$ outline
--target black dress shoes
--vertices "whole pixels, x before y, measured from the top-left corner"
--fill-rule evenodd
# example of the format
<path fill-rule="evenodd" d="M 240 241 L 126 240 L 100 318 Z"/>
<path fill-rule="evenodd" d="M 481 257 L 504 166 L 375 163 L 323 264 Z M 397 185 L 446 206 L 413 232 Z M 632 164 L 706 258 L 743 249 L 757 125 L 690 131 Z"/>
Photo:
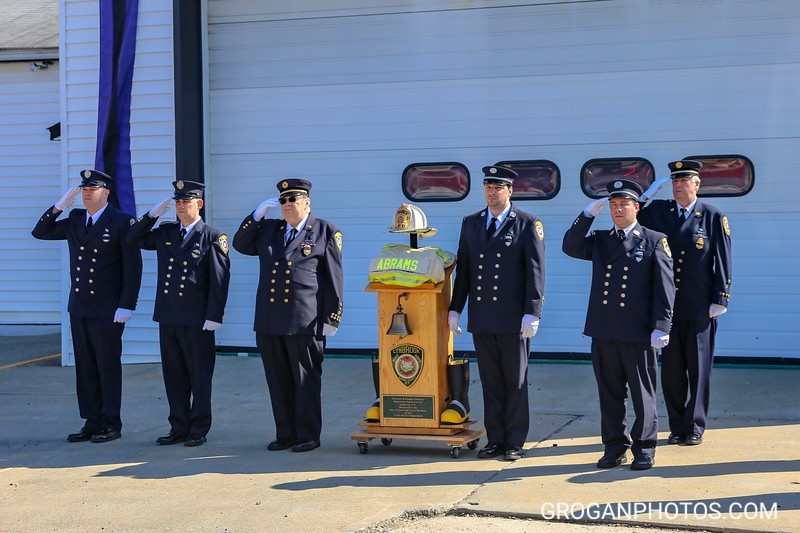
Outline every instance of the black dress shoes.
<path fill-rule="evenodd" d="M 184 445 L 188 447 L 192 447 L 199 446 L 203 444 L 207 441 L 206 437 L 204 435 L 194 434 L 189 434 L 185 440 Z"/>
<path fill-rule="evenodd" d="M 634 457 L 634 459 L 630 466 L 631 470 L 647 470 L 651 468 L 654 464 L 654 457 L 647 455 L 639 455 Z"/>
<path fill-rule="evenodd" d="M 694 433 L 685 438 L 685 444 L 690 446 L 699 445 L 701 444 L 703 440 L 702 435 L 697 433 Z"/>
<path fill-rule="evenodd" d="M 623 452 L 619 455 L 613 454 L 609 454 L 607 453 L 600 458 L 597 463 L 597 467 L 602 468 L 613 468 L 622 464 L 627 461 L 626 454 L 627 453 Z"/>
<path fill-rule="evenodd" d="M 487 458 L 493 458 L 505 453 L 505 446 L 499 444 L 489 443 L 486 447 L 482 448 L 478 453 L 477 457 L 482 459 Z"/>
<path fill-rule="evenodd" d="M 312 441 L 308 441 L 298 442 L 291 446 L 292 452 L 305 452 L 310 451 L 319 447 L 320 447 L 320 440 L 314 440 Z"/>
<path fill-rule="evenodd" d="M 268 451 L 278 451 L 288 449 L 293 446 L 294 442 L 290 440 L 285 440 L 277 439 L 270 442 L 267 446 Z"/>
<path fill-rule="evenodd" d="M 162 445 L 171 445 L 179 443 L 186 441 L 186 435 L 182 435 L 170 432 L 165 436 L 159 437 L 156 441 L 157 444 Z"/>
<path fill-rule="evenodd" d="M 515 461 L 519 459 L 524 455 L 524 451 L 521 447 L 517 446 L 510 446 L 505 449 L 504 459 L 507 461 Z"/>
<path fill-rule="evenodd" d="M 105 428 L 95 432 L 91 437 L 91 442 L 95 443 L 99 443 L 108 442 L 121 438 L 121 431 L 109 428 Z"/>
<path fill-rule="evenodd" d="M 94 431 L 87 429 L 85 425 L 79 432 L 70 434 L 66 437 L 69 442 L 82 442 L 91 440 Z"/>
<path fill-rule="evenodd" d="M 681 444 L 687 441 L 685 435 L 676 434 L 674 433 L 670 433 L 668 437 L 667 443 L 671 445 L 677 444 Z"/>

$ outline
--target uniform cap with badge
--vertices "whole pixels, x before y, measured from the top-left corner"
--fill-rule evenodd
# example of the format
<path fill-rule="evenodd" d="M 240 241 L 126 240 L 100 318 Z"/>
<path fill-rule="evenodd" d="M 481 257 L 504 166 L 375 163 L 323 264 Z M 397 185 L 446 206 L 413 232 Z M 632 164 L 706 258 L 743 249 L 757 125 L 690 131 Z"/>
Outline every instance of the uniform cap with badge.
<path fill-rule="evenodd" d="M 482 169 L 485 176 L 483 181 L 484 185 L 489 184 L 505 185 L 511 187 L 518 175 L 515 171 L 509 168 L 501 166 L 487 166 Z"/>
<path fill-rule="evenodd" d="M 685 159 L 683 160 L 668 163 L 668 166 L 671 171 L 670 179 L 674 179 L 689 178 L 695 176 L 699 177 L 700 171 L 703 165 L 701 162 L 695 160 Z"/>
<path fill-rule="evenodd" d="M 637 201 L 643 193 L 641 186 L 635 182 L 630 180 L 621 179 L 609 182 L 606 187 L 608 192 L 609 199 L 614 198 L 628 198 Z"/>
<path fill-rule="evenodd" d="M 91 188 L 100 187 L 110 189 L 113 183 L 114 179 L 110 176 L 98 170 L 87 169 L 81 171 L 80 176 L 83 182 L 78 186 L 81 187 Z"/>
<path fill-rule="evenodd" d="M 205 186 L 203 183 L 186 180 L 177 180 L 172 183 L 174 190 L 174 194 L 173 199 L 191 199 L 195 198 L 202 199 Z"/>
<path fill-rule="evenodd" d="M 276 185 L 281 197 L 294 194 L 302 194 L 309 195 L 312 185 L 311 181 L 299 178 L 288 178 L 280 181 Z"/>

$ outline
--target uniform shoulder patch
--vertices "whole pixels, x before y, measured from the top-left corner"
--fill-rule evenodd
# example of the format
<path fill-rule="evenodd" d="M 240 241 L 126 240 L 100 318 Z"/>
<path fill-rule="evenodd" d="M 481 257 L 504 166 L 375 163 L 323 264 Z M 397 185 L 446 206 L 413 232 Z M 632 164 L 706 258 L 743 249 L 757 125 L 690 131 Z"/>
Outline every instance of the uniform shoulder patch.
<path fill-rule="evenodd" d="M 543 241 L 544 237 L 544 233 L 543 226 L 542 222 L 539 220 L 537 220 L 534 225 L 535 231 L 537 236 L 540 241 Z"/>
<path fill-rule="evenodd" d="M 228 254 L 229 250 L 228 238 L 227 235 L 223 234 L 218 237 L 217 242 L 217 243 L 219 247 L 223 253 Z"/>
<path fill-rule="evenodd" d="M 341 232 L 339 231 L 338 231 L 334 233 L 334 240 L 339 251 L 341 254 L 343 247 L 343 237 Z"/>
<path fill-rule="evenodd" d="M 661 242 L 663 248 L 664 248 L 665 252 L 669 258 L 672 258 L 671 250 L 669 246 L 668 241 L 666 237 L 662 237 Z"/>
<path fill-rule="evenodd" d="M 727 216 L 723 216 L 722 219 L 722 223 L 723 229 L 726 235 L 730 237 L 731 233 L 729 223 Z"/>

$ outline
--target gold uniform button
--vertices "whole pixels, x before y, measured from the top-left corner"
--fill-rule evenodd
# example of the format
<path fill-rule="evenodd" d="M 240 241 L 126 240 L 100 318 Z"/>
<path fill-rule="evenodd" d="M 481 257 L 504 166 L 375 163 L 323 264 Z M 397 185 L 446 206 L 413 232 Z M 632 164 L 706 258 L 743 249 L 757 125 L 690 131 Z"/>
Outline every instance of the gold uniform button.
<path fill-rule="evenodd" d="M 683 259 L 681 258 L 679 259 L 678 260 L 679 263 L 683 263 Z"/>
<path fill-rule="evenodd" d="M 78 260 L 82 260 L 82 256 L 78 256 L 77 260 L 78 258 Z"/>
<path fill-rule="evenodd" d="M 90 273 L 94 273 L 94 269 L 92 268 L 90 268 L 89 271 Z"/>
<path fill-rule="evenodd" d="M 183 276 L 182 275 L 181 280 L 185 281 L 187 279 L 185 278 L 187 277 Z"/>
<path fill-rule="evenodd" d="M 603 291 L 603 295 L 606 296 L 608 295 L 608 291 Z"/>
<path fill-rule="evenodd" d="M 171 278 L 171 274 L 166 274 L 166 278 L 169 278 L 167 279 Z"/>
<path fill-rule="evenodd" d="M 84 246 L 80 246 L 79 248 L 81 251 L 85 250 L 85 247 Z"/>
<path fill-rule="evenodd" d="M 676 278 L 675 281 L 677 283 L 679 283 L 681 280 L 678 278 Z"/>
<path fill-rule="evenodd" d="M 478 265 L 478 269 L 483 269 L 483 265 Z"/>
<path fill-rule="evenodd" d="M 163 292 L 164 294 L 168 294 L 169 291 L 165 289 Z"/>
<path fill-rule="evenodd" d="M 75 281 L 78 282 L 80 281 L 80 278 L 75 278 Z"/>
<path fill-rule="evenodd" d="M 604 284 L 604 286 L 607 286 L 605 287 L 609 286 L 609 282 L 607 280 Z"/>
<path fill-rule="evenodd" d="M 495 264 L 495 268 L 500 268 L 500 265 L 499 264 Z"/>
<path fill-rule="evenodd" d="M 499 275 L 495 275 L 494 278 L 495 279 L 499 279 Z"/>
<path fill-rule="evenodd" d="M 290 291 L 291 290 L 287 288 L 283 291 L 288 294 Z"/>
<path fill-rule="evenodd" d="M 96 293 L 92 290 L 91 292 L 90 290 L 90 294 L 93 295 Z"/>
<path fill-rule="evenodd" d="M 605 277 L 606 276 L 608 278 L 612 277 L 611 276 L 611 275 L 610 273 L 606 273 Z"/>
<path fill-rule="evenodd" d="M 625 292 L 624 294 L 623 292 L 621 295 L 621 298 L 625 298 L 626 296 Z"/>
<path fill-rule="evenodd" d="M 478 275 L 477 278 L 478 280 L 482 280 L 482 276 L 480 275 Z"/>
<path fill-rule="evenodd" d="M 628 276 L 627 275 L 623 275 L 622 278 L 623 280 L 627 280 L 628 278 Z"/>
<path fill-rule="evenodd" d="M 620 305 L 620 307 L 625 307 L 625 303 L 623 302 L 621 302 Z"/>
<path fill-rule="evenodd" d="M 497 258 L 501 258 L 502 257 L 501 253 L 497 253 Z"/>
<path fill-rule="evenodd" d="M 91 258 L 93 259 L 91 260 L 93 263 L 97 261 L 96 260 L 95 258 Z"/>
<path fill-rule="evenodd" d="M 280 262 L 278 261 L 277 260 L 274 264 L 275 266 L 279 266 Z"/>
<path fill-rule="evenodd" d="M 79 292 L 79 288 L 75 288 L 75 292 Z"/>
<path fill-rule="evenodd" d="M 484 258 L 484 254 L 479 254 L 479 258 L 483 259 Z"/>
<path fill-rule="evenodd" d="M 277 270 L 273 270 L 272 273 L 273 275 L 277 273 Z"/>
<path fill-rule="evenodd" d="M 270 291 L 272 293 L 276 292 L 275 291 L 275 288 L 271 288 Z"/>
<path fill-rule="evenodd" d="M 284 299 L 284 303 L 289 303 L 289 299 Z"/>
<path fill-rule="evenodd" d="M 493 290 L 497 291 L 498 290 L 498 286 L 495 286 L 494 285 Z"/>
<path fill-rule="evenodd" d="M 170 262 L 174 262 L 174 258 L 170 258 L 169 260 Z"/>
<path fill-rule="evenodd" d="M 482 287 L 481 286 L 477 286 L 476 288 L 479 292 L 480 291 Z"/>
<path fill-rule="evenodd" d="M 80 271 L 81 269 L 81 267 L 76 267 L 76 271 Z"/>
<path fill-rule="evenodd" d="M 292 264 L 292 261 L 288 261 L 287 264 L 287 266 L 292 266 L 293 262 Z"/>
<path fill-rule="evenodd" d="M 676 268 L 676 272 L 680 273 L 681 272 L 681 268 Z"/>
<path fill-rule="evenodd" d="M 290 284 L 291 282 L 292 281 L 288 279 L 286 280 L 285 281 L 286 284 Z"/>
<path fill-rule="evenodd" d="M 685 255 L 686 251 L 684 250 L 682 250 L 681 253 L 681 255 Z"/>
<path fill-rule="evenodd" d="M 622 269 L 625 271 L 628 271 L 629 269 L 630 268 L 626 266 Z"/>
<path fill-rule="evenodd" d="M 183 295 L 182 291 L 181 293 L 177 294 L 182 297 Z"/>
<path fill-rule="evenodd" d="M 627 285 L 626 284 L 622 284 L 622 289 L 626 289 L 627 287 Z"/>
<path fill-rule="evenodd" d="M 93 283 L 93 279 L 89 279 L 88 281 L 91 285 Z"/>
<path fill-rule="evenodd" d="M 478 301 L 482 300 L 481 299 L 481 297 L 479 296 L 475 299 Z"/>
<path fill-rule="evenodd" d="M 602 301 L 603 305 L 607 305 L 608 302 L 606 301 L 608 300 L 604 300 Z"/>
<path fill-rule="evenodd" d="M 608 264 L 607 266 L 607 270 L 608 268 L 609 270 L 613 268 L 611 264 Z"/>
<path fill-rule="evenodd" d="M 270 302 L 273 303 L 275 302 L 275 299 L 274 298 L 270 298 Z"/>
<path fill-rule="evenodd" d="M 285 273 L 286 274 L 288 275 L 292 273 L 291 272 L 290 270 L 286 270 Z"/>
<path fill-rule="evenodd" d="M 493 297 L 493 301 L 497 301 L 497 297 Z"/>

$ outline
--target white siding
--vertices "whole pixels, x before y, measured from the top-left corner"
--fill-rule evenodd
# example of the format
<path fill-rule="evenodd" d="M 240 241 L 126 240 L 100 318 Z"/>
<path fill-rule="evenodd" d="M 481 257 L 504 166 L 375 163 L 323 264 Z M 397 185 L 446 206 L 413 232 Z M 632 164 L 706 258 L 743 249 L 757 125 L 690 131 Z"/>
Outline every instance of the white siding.
<path fill-rule="evenodd" d="M 61 272 L 57 243 L 38 241 L 31 236 L 32 228 L 45 209 L 60 198 L 59 160 L 60 142 L 50 140 L 47 128 L 60 121 L 59 104 L 59 65 L 57 60 L 46 70 L 31 71 L 31 61 L 0 63 L 0 213 L 0 226 L 6 251 L 0 265 L 0 324 L 54 324 L 60 322 L 61 302 L 60 298 Z"/>
<path fill-rule="evenodd" d="M 521 203 L 544 219 L 547 250 L 546 305 L 533 351 L 588 352 L 589 341 L 581 335 L 589 284 L 590 265 L 565 257 L 560 250 L 562 234 L 589 200 L 578 189 L 580 166 L 591 157 L 647 157 L 664 176 L 667 162 L 690 155 L 741 153 L 751 159 L 756 167 L 756 188 L 745 198 L 710 200 L 727 211 L 733 228 L 734 272 L 730 312 L 720 320 L 717 355 L 800 357 L 800 302 L 798 215 L 792 199 L 800 196 L 800 186 L 793 175 L 798 167 L 800 64 L 800 13 L 794 0 L 690 2 L 676 0 L 545 3 L 524 6 L 493 2 L 303 2 L 301 7 L 277 1 L 208 0 L 209 36 L 210 180 L 216 190 L 208 208 L 215 224 L 233 231 L 262 198 L 273 196 L 278 178 L 299 175 L 311 179 L 314 214 L 334 222 L 344 231 L 345 305 L 343 325 L 329 347 L 376 348 L 376 297 L 363 291 L 368 263 L 384 242 L 403 242 L 385 233 L 397 206 L 405 200 L 400 190 L 400 172 L 411 162 L 461 161 L 473 172 L 473 191 L 463 203 L 419 204 L 440 233 L 429 242 L 455 251 L 461 216 L 483 207 L 480 167 L 500 160 L 548 158 L 558 164 L 564 177 L 561 192 L 553 201 Z M 219 344 L 255 346 L 251 329 L 258 260 L 233 253 L 232 291 Z M 472 349 L 469 334 L 456 339 L 456 349 Z"/>
<path fill-rule="evenodd" d="M 142 213 L 171 190 L 170 182 L 175 178 L 172 31 L 172 3 L 155 0 L 140 0 L 131 109 L 131 145 L 133 173 L 138 212 Z M 77 184 L 79 170 L 93 166 L 97 127 L 99 63 L 99 3 L 95 0 L 61 0 L 62 60 L 64 64 L 62 113 L 63 143 L 61 189 Z M 144 273 L 138 306 L 133 319 L 127 323 L 123 339 L 124 363 L 159 360 L 157 329 L 151 319 L 156 267 L 152 252 L 144 252 Z M 65 310 L 62 348 L 65 362 L 71 363 L 73 359 L 67 318 Z M 66 248 L 64 244 L 62 260 L 62 282 L 67 285 Z M 66 293 L 61 307 L 66 308 Z"/>

